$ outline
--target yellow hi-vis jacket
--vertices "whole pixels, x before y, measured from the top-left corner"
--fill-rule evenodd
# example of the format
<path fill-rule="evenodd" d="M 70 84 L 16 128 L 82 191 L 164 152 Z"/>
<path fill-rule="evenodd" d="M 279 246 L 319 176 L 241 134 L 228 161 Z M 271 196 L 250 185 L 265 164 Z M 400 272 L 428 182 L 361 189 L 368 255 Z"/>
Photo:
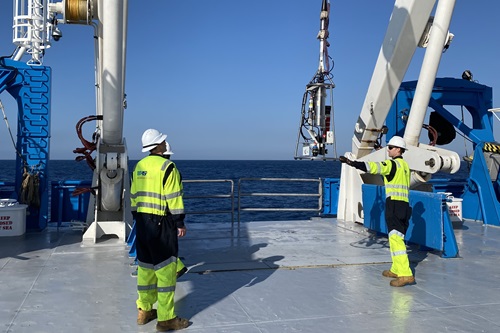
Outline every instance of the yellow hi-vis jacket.
<path fill-rule="evenodd" d="M 390 198 L 394 200 L 409 202 L 410 171 L 407 162 L 402 158 L 398 157 L 392 160 L 387 160 L 380 162 L 366 162 L 367 171 L 371 174 L 379 174 L 384 176 L 384 182 L 385 186 L 386 198 Z"/>
<path fill-rule="evenodd" d="M 130 193 L 131 201 L 131 210 L 140 213 L 152 214 L 162 216 L 170 215 L 176 223 L 176 227 L 183 227 L 185 214 L 183 200 L 183 190 L 180 173 L 173 162 L 159 155 L 149 155 L 138 162 L 134 169 Z"/>

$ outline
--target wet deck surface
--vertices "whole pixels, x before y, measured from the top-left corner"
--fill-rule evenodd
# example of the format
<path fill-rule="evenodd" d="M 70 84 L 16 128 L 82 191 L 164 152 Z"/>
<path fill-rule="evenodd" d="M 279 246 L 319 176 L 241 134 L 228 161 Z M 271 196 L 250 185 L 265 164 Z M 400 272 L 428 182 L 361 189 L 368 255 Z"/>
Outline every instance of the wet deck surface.
<path fill-rule="evenodd" d="M 190 319 L 192 325 L 181 332 L 227 333 L 334 332 L 500 332 L 500 229 L 469 221 L 455 228 L 455 232 L 460 251 L 460 258 L 442 259 L 440 253 L 419 251 L 416 246 L 409 246 L 409 253 L 417 284 L 400 288 L 389 287 L 389 279 L 381 276 L 381 271 L 391 266 L 387 238 L 374 236 L 359 225 L 346 225 L 333 219 L 314 219 L 310 221 L 264 222 L 245 223 L 232 231 L 228 224 L 189 225 L 188 236 L 180 241 L 181 255 L 191 270 L 178 281 L 176 292 L 176 313 Z M 136 326 L 136 279 L 129 275 L 134 269 L 128 256 L 128 247 L 114 239 L 105 240 L 94 246 L 81 245 L 81 232 L 65 228 L 58 229 L 49 228 L 43 232 L 16 237 L 0 238 L 0 332 L 155 332 L 155 321 L 143 326 Z"/>

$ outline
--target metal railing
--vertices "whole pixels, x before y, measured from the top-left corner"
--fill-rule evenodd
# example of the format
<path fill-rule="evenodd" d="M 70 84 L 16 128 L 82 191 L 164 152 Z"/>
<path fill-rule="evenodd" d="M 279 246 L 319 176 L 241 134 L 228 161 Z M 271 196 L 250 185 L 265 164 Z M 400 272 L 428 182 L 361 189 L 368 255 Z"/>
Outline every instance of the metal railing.
<path fill-rule="evenodd" d="M 231 210 L 215 210 L 193 211 L 186 212 L 186 215 L 193 214 L 220 214 L 231 213 L 231 226 L 235 225 L 234 224 L 234 183 L 232 180 L 224 179 L 220 179 L 218 180 L 185 180 L 181 181 L 185 184 L 188 183 L 230 183 L 230 192 L 228 193 L 217 194 L 195 195 L 184 195 L 182 199 L 210 199 L 221 198 L 225 199 L 230 198 L 231 200 Z"/>
<path fill-rule="evenodd" d="M 241 178 L 238 182 L 238 226 L 240 223 L 240 216 L 242 211 L 258 211 L 262 212 L 291 211 L 297 212 L 300 211 L 309 211 L 320 212 L 322 208 L 323 194 L 322 181 L 320 178 L 316 179 L 288 178 Z M 275 192 L 242 192 L 242 182 L 250 182 L 250 181 L 273 182 L 283 182 L 281 183 L 290 182 L 318 182 L 318 193 L 297 193 Z M 242 207 L 241 199 L 245 197 L 318 197 L 318 208 L 298 207 L 289 208 L 271 207 Z"/>
<path fill-rule="evenodd" d="M 211 210 L 207 209 L 200 210 L 186 211 L 187 215 L 191 214 L 195 215 L 212 214 L 231 214 L 231 226 L 234 227 L 234 217 L 235 209 L 238 210 L 238 225 L 240 221 L 241 212 L 249 211 L 272 212 L 284 211 L 293 212 L 321 212 L 323 203 L 323 194 L 322 179 L 268 178 L 242 178 L 238 180 L 238 207 L 235 208 L 235 200 L 234 181 L 226 179 L 210 180 L 183 180 L 184 184 L 195 183 L 202 184 L 221 183 L 225 183 L 229 184 L 228 189 L 224 187 L 211 186 L 209 190 L 200 191 L 200 195 L 192 195 L 189 193 L 196 193 L 196 189 L 191 188 L 185 193 L 183 198 L 187 200 L 206 199 L 214 200 L 221 199 L 225 199 L 229 201 L 230 209 L 220 209 L 223 205 L 216 204 L 217 209 Z M 79 185 L 83 185 L 82 182 L 68 181 L 62 182 L 52 182 L 50 202 L 51 210 L 51 222 L 58 222 L 82 219 L 87 210 L 89 193 L 84 193 L 85 200 L 80 200 L 79 197 L 73 197 L 70 193 Z M 268 182 L 260 184 L 260 188 L 284 189 L 277 186 L 270 186 L 269 183 L 274 182 L 288 183 L 307 182 L 315 182 L 319 185 L 316 193 L 297 193 L 279 192 L 251 191 L 244 192 L 242 187 L 247 187 L 249 182 Z M 271 199 L 274 197 L 301 197 L 318 198 L 318 208 L 299 207 L 294 204 L 287 203 L 279 207 L 270 207 L 271 200 L 265 200 L 265 205 L 260 206 L 255 205 L 255 201 L 246 201 L 247 204 L 254 204 L 254 206 L 243 207 L 241 201 L 248 197 Z M 1 197 L 9 197 L 14 191 L 14 183 L 8 182 L 0 182 L 0 193 L 4 193 Z M 209 207 L 208 200 L 200 200 L 200 204 Z M 219 193 L 212 193 L 219 189 Z M 186 207 L 194 207 L 191 205 L 186 205 Z M 294 184 L 288 184 L 288 188 Z M 256 188 L 256 185 L 250 187 Z"/>

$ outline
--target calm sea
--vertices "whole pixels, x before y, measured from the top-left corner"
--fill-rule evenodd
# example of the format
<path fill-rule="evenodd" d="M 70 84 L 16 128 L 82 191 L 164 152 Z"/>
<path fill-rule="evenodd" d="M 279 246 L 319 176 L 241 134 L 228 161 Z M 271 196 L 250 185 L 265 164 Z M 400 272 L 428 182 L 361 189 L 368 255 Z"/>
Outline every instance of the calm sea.
<path fill-rule="evenodd" d="M 250 208 L 278 208 L 282 207 L 297 208 L 318 208 L 318 197 L 310 196 L 253 196 L 248 193 L 318 193 L 318 183 L 311 181 L 256 181 L 255 178 L 319 179 L 340 178 L 340 163 L 336 161 L 291 161 L 199 160 L 174 160 L 185 181 L 184 187 L 186 200 L 187 222 L 227 222 L 231 221 L 231 215 L 225 212 L 231 210 L 231 200 L 227 197 L 231 191 L 231 180 L 234 187 L 234 204 L 237 208 L 238 198 L 238 189 L 242 193 L 240 200 L 241 207 Z M 51 160 L 49 164 L 49 177 L 51 181 L 82 180 L 92 180 L 92 172 L 84 161 L 78 162 L 71 160 Z M 267 212 L 243 211 L 240 217 L 242 222 L 265 220 L 307 219 L 318 214 L 313 212 L 265 211 Z M 15 160 L 0 160 L 0 181 L 14 182 L 15 177 Z M 442 175 L 446 178 L 458 178 L 462 179 L 467 177 L 467 170 L 466 165 L 462 165 L 461 171 L 454 175 Z M 137 161 L 129 161 L 129 170 L 132 171 Z M 200 180 L 221 180 L 218 182 L 193 182 Z M 214 195 L 218 198 L 204 198 Z M 198 214 L 202 212 L 211 212 L 208 214 Z M 223 213 L 214 213 L 218 211 L 223 211 Z"/>

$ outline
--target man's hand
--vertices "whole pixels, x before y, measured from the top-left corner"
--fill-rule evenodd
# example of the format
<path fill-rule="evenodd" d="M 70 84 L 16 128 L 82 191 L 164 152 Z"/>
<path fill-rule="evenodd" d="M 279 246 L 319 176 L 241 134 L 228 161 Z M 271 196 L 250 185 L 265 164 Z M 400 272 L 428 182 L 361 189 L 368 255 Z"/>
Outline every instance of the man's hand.
<path fill-rule="evenodd" d="M 341 163 L 345 163 L 349 165 L 352 165 L 352 161 L 344 156 L 340 156 L 339 159 L 339 160 Z"/>
<path fill-rule="evenodd" d="M 186 228 L 184 227 L 182 228 L 177 228 L 178 230 L 178 237 L 184 237 L 186 234 Z"/>

